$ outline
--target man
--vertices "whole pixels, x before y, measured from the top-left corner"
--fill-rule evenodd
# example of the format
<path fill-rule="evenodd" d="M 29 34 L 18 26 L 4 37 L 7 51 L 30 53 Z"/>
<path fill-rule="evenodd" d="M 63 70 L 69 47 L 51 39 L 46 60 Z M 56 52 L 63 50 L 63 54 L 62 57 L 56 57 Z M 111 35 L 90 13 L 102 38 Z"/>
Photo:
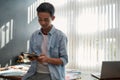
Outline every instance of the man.
<path fill-rule="evenodd" d="M 24 80 L 65 80 L 65 66 L 68 62 L 67 47 L 67 38 L 63 32 L 55 28 L 53 24 L 52 26 L 52 22 L 55 18 L 54 14 L 55 10 L 53 5 L 49 3 L 45 2 L 43 3 L 42 3 L 38 6 L 37 10 L 38 22 L 40 23 L 41 27 L 41 29 L 33 33 L 30 40 L 30 53 L 33 53 L 38 56 L 33 58 L 29 60 L 31 60 L 31 66 L 28 71 L 26 75 L 21 79 Z"/>

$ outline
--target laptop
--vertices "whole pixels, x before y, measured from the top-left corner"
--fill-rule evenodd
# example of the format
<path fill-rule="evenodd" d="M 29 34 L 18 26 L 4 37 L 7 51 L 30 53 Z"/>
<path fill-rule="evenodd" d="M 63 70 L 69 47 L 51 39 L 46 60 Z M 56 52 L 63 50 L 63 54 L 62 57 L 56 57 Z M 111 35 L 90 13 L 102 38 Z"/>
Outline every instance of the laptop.
<path fill-rule="evenodd" d="M 120 80 L 120 61 L 104 61 L 103 60 L 102 65 L 101 73 L 97 73 L 96 75 L 96 73 L 92 73 L 91 75 L 96 78 L 100 80 Z"/>

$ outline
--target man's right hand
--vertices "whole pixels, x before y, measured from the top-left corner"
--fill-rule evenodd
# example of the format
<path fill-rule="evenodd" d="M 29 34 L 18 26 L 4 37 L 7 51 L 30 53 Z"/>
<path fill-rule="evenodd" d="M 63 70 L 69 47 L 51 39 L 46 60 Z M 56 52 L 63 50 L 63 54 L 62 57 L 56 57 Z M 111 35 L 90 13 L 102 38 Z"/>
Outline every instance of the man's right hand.
<path fill-rule="evenodd" d="M 36 60 L 38 56 L 34 54 L 30 54 L 26 57 L 31 61 Z"/>

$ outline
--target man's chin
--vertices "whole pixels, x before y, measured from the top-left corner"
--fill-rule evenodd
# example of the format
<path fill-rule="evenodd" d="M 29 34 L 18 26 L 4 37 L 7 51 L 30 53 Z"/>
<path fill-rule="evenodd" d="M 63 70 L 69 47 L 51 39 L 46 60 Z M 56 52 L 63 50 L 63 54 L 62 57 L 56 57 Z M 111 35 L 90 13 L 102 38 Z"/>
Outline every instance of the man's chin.
<path fill-rule="evenodd" d="M 43 29 L 47 29 L 49 27 L 46 26 L 42 26 Z"/>

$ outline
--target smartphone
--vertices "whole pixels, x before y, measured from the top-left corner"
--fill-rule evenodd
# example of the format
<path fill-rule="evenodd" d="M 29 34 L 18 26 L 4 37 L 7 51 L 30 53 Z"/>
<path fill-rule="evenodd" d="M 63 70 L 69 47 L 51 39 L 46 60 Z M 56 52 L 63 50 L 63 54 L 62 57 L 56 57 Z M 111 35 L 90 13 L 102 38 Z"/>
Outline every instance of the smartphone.
<path fill-rule="evenodd" d="M 32 59 L 33 58 L 37 58 L 39 56 L 35 54 L 28 54 L 27 58 Z"/>

